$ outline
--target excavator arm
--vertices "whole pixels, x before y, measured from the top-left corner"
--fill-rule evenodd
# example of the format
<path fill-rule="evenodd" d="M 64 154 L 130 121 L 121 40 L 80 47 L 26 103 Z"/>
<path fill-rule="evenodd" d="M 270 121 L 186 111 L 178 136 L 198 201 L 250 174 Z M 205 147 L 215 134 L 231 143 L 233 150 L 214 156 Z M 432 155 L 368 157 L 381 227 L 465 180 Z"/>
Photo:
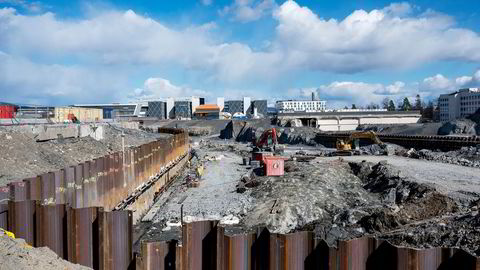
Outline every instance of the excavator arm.
<path fill-rule="evenodd" d="M 261 148 L 268 145 L 269 143 L 269 138 L 271 137 L 273 146 L 278 144 L 276 129 L 274 128 L 272 128 L 264 131 L 257 142 L 256 141 L 256 146 L 259 148 Z"/>
<path fill-rule="evenodd" d="M 362 138 L 366 139 L 370 139 L 376 144 L 383 144 L 383 143 L 373 131 L 367 131 L 363 132 L 358 132 L 352 133 L 347 141 L 348 144 L 352 144 L 350 143 L 355 139 L 362 139 Z"/>

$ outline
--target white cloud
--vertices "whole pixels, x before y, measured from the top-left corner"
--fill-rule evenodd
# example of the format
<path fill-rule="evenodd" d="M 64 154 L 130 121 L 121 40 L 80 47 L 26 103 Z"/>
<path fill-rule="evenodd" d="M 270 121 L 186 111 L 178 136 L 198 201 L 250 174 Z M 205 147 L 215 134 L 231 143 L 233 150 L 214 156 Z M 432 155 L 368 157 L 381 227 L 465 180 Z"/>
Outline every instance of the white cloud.
<path fill-rule="evenodd" d="M 328 108 L 339 108 L 353 104 L 359 106 L 363 106 L 374 103 L 380 104 L 385 97 L 391 98 L 395 102 L 408 96 L 412 101 L 418 93 L 425 100 L 435 100 L 441 94 L 452 92 L 464 87 L 480 87 L 480 68 L 471 76 L 462 76 L 455 79 L 450 79 L 440 74 L 425 78 L 419 83 L 413 83 L 407 84 L 400 81 L 393 82 L 392 84 L 386 85 L 379 83 L 356 82 L 336 81 L 326 85 L 322 85 L 318 87 L 296 88 L 287 90 L 287 95 L 293 97 L 310 98 L 312 92 L 315 92 L 320 99 L 328 100 Z"/>
<path fill-rule="evenodd" d="M 277 8 L 274 0 L 237 0 L 223 11 L 235 19 L 243 22 L 255 20 L 272 13 L 277 23 L 273 36 L 264 43 L 269 45 L 255 49 L 245 43 L 221 40 L 215 32 L 218 26 L 214 23 L 173 29 L 149 17 L 140 15 L 131 10 L 123 12 L 102 10 L 73 19 L 60 18 L 50 12 L 34 15 L 21 14 L 12 8 L 0 8 L 0 52 L 0 58 L 8 54 L 8 61 L 0 62 L 0 69 L 6 70 L 11 77 L 0 83 L 0 89 L 30 88 L 50 96 L 63 93 L 81 98 L 106 91 L 109 83 L 113 84 L 112 89 L 125 96 L 147 96 L 152 89 L 144 85 L 136 92 L 129 84 L 129 76 L 139 76 L 131 70 L 172 67 L 183 71 L 189 78 L 193 71 L 195 76 L 218 89 L 244 89 L 248 83 L 271 87 L 289 83 L 288 79 L 309 72 L 323 71 L 341 73 L 361 72 L 382 69 L 393 70 L 419 67 L 423 64 L 443 61 L 480 62 L 480 35 L 472 30 L 457 27 L 453 18 L 446 15 L 429 11 L 422 13 L 407 3 L 396 3 L 372 11 L 356 10 L 344 19 L 325 19 L 308 8 L 299 6 L 295 1 L 287 1 Z M 416 85 L 395 82 L 390 85 L 349 82 L 336 82 L 320 87 L 321 92 L 338 100 L 348 99 L 334 94 L 365 93 L 353 96 L 378 100 L 383 96 L 408 94 L 417 88 L 426 93 L 437 93 L 438 89 L 448 89 L 472 85 L 480 81 L 480 71 L 473 75 L 451 79 L 435 76 Z M 170 88 L 165 84 L 163 90 L 157 86 L 155 94 L 167 93 Z M 169 83 L 186 91 L 195 91 L 195 86 L 185 87 Z M 48 63 L 41 63 L 41 59 L 48 59 Z M 189 82 L 176 82 L 183 85 Z"/>
<path fill-rule="evenodd" d="M 441 74 L 438 74 L 434 76 L 425 78 L 420 86 L 424 90 L 436 93 L 446 92 L 452 92 L 457 90 L 460 88 L 476 87 L 480 87 L 480 69 L 473 73 L 473 75 L 469 76 L 461 76 L 454 79 L 448 78 Z"/>
<path fill-rule="evenodd" d="M 64 105 L 75 103 L 91 102 L 94 103 L 111 101 L 113 98 L 118 100 L 124 97 L 127 83 L 125 76 L 118 70 L 97 69 L 94 67 L 64 66 L 55 64 L 41 64 L 35 63 L 27 59 L 16 57 L 4 53 L 0 55 L 0 87 L 2 99 L 14 102 L 19 102 L 31 104 L 47 105 L 52 103 Z"/>
<path fill-rule="evenodd" d="M 212 4 L 213 2 L 213 0 L 201 0 L 201 3 L 206 6 L 208 6 Z"/>
<path fill-rule="evenodd" d="M 132 100 L 139 100 L 158 99 L 162 99 L 170 97 L 180 97 L 195 96 L 210 97 L 212 94 L 206 91 L 197 89 L 193 89 L 189 87 L 179 86 L 172 84 L 169 80 L 162 78 L 156 77 L 152 77 L 147 79 L 144 83 L 143 88 L 137 88 L 127 96 Z"/>
<path fill-rule="evenodd" d="M 275 0 L 259 0 L 261 1 L 253 0 L 236 0 L 233 4 L 225 7 L 219 11 L 219 14 L 223 16 L 231 14 L 233 15 L 233 20 L 244 22 L 249 22 L 257 20 L 268 14 L 272 10 L 276 7 Z"/>
<path fill-rule="evenodd" d="M 383 9 L 383 11 L 394 16 L 404 16 L 409 14 L 413 11 L 412 7 L 409 3 L 405 2 L 400 2 L 402 3 L 393 3 Z"/>
<path fill-rule="evenodd" d="M 445 90 L 454 87 L 454 83 L 447 78 L 441 74 L 437 74 L 437 75 L 430 77 L 425 78 L 423 81 L 422 87 L 425 89 L 432 90 L 438 89 Z"/>
<path fill-rule="evenodd" d="M 274 17 L 278 22 L 276 29 L 276 45 L 288 55 L 296 55 L 296 66 L 318 70 L 341 72 L 356 72 L 381 68 L 393 69 L 398 68 L 412 68 L 428 62 L 446 60 L 469 61 L 480 61 L 480 37 L 476 32 L 466 29 L 456 28 L 453 18 L 443 14 L 432 12 L 427 12 L 420 14 L 412 14 L 411 7 L 407 4 L 400 4 L 392 5 L 382 10 L 375 10 L 369 11 L 357 10 L 341 21 L 334 19 L 323 19 L 306 7 L 302 7 L 293 1 L 287 1 L 274 12 Z"/>

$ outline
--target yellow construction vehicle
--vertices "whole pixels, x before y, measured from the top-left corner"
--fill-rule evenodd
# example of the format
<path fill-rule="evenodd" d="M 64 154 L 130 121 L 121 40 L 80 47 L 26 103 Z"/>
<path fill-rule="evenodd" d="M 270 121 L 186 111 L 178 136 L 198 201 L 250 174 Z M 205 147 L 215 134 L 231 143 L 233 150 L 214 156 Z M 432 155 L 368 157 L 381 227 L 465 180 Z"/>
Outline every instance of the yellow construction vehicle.
<path fill-rule="evenodd" d="M 383 146 L 384 144 L 373 131 L 363 131 L 361 132 L 355 132 L 350 135 L 346 140 L 340 139 L 336 140 L 336 147 L 337 151 L 333 154 L 338 155 L 348 156 L 356 154 L 360 154 L 359 147 L 359 139 L 370 139 L 376 144 Z"/>

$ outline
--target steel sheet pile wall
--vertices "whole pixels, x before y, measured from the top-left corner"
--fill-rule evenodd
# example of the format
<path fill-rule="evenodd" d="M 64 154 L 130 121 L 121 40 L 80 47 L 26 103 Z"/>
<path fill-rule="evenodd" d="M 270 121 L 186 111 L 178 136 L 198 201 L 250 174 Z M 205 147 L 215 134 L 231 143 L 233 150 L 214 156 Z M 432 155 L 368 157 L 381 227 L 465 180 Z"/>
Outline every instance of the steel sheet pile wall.
<path fill-rule="evenodd" d="M 224 228 L 217 226 L 217 222 L 211 221 L 202 221 L 186 224 L 183 228 L 183 242 L 180 246 L 176 241 L 158 242 L 143 242 L 141 246 L 141 253 L 137 257 L 137 269 L 226 269 L 230 270 L 259 269 L 270 269 L 274 270 L 293 269 L 357 270 L 370 269 L 425 270 L 444 269 L 480 269 L 480 260 L 473 256 L 463 251 L 451 248 L 440 248 L 420 250 L 396 247 L 384 241 L 371 238 L 363 238 L 346 241 L 339 241 L 337 247 L 329 247 L 322 239 L 316 239 L 313 232 L 298 232 L 286 235 L 272 234 L 265 230 L 258 230 L 257 233 L 247 234 L 231 235 L 225 232 Z"/>
<path fill-rule="evenodd" d="M 47 246 L 61 257 L 70 261 L 98 269 L 125 269 L 133 267 L 132 233 L 133 219 L 132 211 L 114 208 L 132 193 L 138 192 L 138 187 L 149 188 L 151 184 L 159 179 L 171 179 L 158 177 L 160 172 L 166 173 L 188 155 L 188 134 L 180 130 L 162 130 L 173 135 L 167 139 L 163 139 L 126 150 L 125 153 L 116 153 L 54 172 L 47 173 L 21 181 L 11 183 L 6 187 L 0 187 L 0 227 L 13 232 L 17 238 L 23 238 L 29 244 L 36 247 Z M 157 183 L 155 188 L 159 188 L 168 182 Z"/>
<path fill-rule="evenodd" d="M 474 136 L 464 137 L 466 136 L 454 136 L 432 135 L 417 135 L 395 134 L 389 134 L 377 133 L 378 138 L 384 142 L 393 143 L 407 148 L 426 149 L 430 149 L 434 150 L 439 149 L 443 151 L 457 150 L 463 147 L 475 146 L 480 144 L 480 137 Z M 352 133 L 344 132 L 336 132 L 334 133 L 317 133 L 315 139 L 319 143 L 321 143 L 329 147 L 335 148 L 336 139 L 347 139 Z M 365 140 L 365 142 L 371 143 L 370 140 Z"/>

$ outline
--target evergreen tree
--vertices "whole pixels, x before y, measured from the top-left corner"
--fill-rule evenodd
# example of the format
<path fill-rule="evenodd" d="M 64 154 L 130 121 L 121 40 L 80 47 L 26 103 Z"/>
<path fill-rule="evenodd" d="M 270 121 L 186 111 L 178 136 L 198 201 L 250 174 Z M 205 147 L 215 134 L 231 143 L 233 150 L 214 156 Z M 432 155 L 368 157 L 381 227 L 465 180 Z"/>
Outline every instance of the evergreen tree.
<path fill-rule="evenodd" d="M 393 100 L 390 100 L 388 104 L 387 110 L 390 111 L 395 111 L 395 105 Z"/>
<path fill-rule="evenodd" d="M 412 106 L 408 98 L 406 96 L 403 101 L 402 108 L 403 111 L 410 111 L 412 110 Z"/>
<path fill-rule="evenodd" d="M 415 100 L 414 110 L 417 110 L 422 111 L 422 102 L 419 94 L 417 94 Z"/>
<path fill-rule="evenodd" d="M 357 109 L 356 105 L 354 104 L 353 103 L 351 109 Z"/>

